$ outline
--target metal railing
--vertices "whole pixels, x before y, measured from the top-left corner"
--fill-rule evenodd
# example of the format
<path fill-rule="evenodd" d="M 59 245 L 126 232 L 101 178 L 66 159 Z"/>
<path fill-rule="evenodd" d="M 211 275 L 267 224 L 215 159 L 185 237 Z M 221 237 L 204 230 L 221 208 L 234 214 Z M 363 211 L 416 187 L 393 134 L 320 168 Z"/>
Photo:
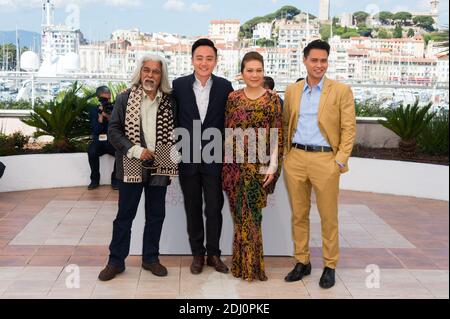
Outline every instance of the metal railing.
<path fill-rule="evenodd" d="M 1 110 L 0 108 L 0 118 L 14 118 L 19 119 L 27 117 L 32 113 L 32 110 Z"/>

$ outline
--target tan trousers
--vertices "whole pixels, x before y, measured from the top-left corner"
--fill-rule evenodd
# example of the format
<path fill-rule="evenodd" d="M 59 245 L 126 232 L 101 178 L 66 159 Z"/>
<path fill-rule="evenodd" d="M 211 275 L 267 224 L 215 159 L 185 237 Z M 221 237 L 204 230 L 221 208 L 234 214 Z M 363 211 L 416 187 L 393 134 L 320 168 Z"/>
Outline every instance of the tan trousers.
<path fill-rule="evenodd" d="M 307 152 L 294 148 L 292 148 L 285 158 L 284 169 L 284 173 L 286 184 L 289 194 L 290 202 L 292 210 L 292 224 L 294 244 L 294 256 L 297 261 L 307 265 L 310 261 L 310 251 L 309 247 L 310 235 L 310 222 L 309 217 L 311 205 L 311 190 L 314 189 L 316 200 L 321 221 L 324 267 L 336 269 L 339 257 L 338 209 L 338 204 L 340 173 L 339 167 L 332 152 Z"/>

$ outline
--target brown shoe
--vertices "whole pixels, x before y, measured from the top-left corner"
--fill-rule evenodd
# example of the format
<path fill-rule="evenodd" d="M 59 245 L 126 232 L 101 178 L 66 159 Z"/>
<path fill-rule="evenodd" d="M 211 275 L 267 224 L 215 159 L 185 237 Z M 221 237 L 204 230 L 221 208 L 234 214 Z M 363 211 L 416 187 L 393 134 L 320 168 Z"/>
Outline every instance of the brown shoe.
<path fill-rule="evenodd" d="M 121 268 L 115 266 L 109 265 L 107 265 L 100 273 L 98 277 L 99 280 L 102 281 L 109 281 L 113 279 L 117 275 L 125 271 L 125 267 Z"/>
<path fill-rule="evenodd" d="M 204 256 L 194 256 L 192 263 L 190 267 L 190 270 L 192 274 L 197 275 L 201 273 L 202 273 L 205 261 L 204 258 Z"/>
<path fill-rule="evenodd" d="M 207 265 L 215 268 L 216 271 L 222 273 L 228 273 L 229 271 L 228 267 L 222 262 L 219 256 L 208 256 L 207 259 Z"/>
<path fill-rule="evenodd" d="M 160 277 L 164 277 L 168 275 L 168 273 L 167 268 L 163 266 L 160 262 L 150 263 L 152 264 L 144 263 L 143 261 L 142 266 L 142 268 L 149 271 L 154 275 Z"/>

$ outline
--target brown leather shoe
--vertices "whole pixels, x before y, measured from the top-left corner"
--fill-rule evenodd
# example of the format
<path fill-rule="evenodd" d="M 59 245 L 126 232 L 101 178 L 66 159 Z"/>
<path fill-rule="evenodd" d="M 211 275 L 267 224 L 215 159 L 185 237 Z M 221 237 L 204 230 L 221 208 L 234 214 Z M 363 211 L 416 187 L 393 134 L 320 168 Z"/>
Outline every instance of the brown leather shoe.
<path fill-rule="evenodd" d="M 167 268 L 163 266 L 160 262 L 150 263 L 152 264 L 144 263 L 143 261 L 142 266 L 142 268 L 149 271 L 154 275 L 160 277 L 164 277 L 168 275 L 168 273 Z"/>
<path fill-rule="evenodd" d="M 100 273 L 98 277 L 99 280 L 102 281 L 109 281 L 113 279 L 117 275 L 125 271 L 125 267 L 121 268 L 115 266 L 109 265 L 107 265 Z"/>
<path fill-rule="evenodd" d="M 207 259 L 207 265 L 215 268 L 216 271 L 222 273 L 228 273 L 229 271 L 228 267 L 222 262 L 219 256 L 208 256 Z"/>
<path fill-rule="evenodd" d="M 204 256 L 194 256 L 192 263 L 190 267 L 190 270 L 192 274 L 197 275 L 201 273 L 202 273 L 205 261 Z"/>

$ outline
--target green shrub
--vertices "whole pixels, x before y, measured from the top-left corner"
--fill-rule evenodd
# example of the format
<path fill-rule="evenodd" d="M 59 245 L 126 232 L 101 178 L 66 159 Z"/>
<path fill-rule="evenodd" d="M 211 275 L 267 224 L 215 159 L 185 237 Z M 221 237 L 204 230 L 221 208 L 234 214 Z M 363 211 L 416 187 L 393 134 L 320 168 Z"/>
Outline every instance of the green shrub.
<path fill-rule="evenodd" d="M 4 156 L 7 155 L 8 151 L 12 149 L 8 136 L 2 133 L 0 133 L 0 156 Z"/>
<path fill-rule="evenodd" d="M 9 110 L 28 110 L 32 109 L 32 103 L 29 101 L 22 100 L 18 101 L 0 101 L 0 109 Z M 42 99 L 37 98 L 36 100 L 35 98 L 35 106 L 44 104 L 43 103 Z"/>
<path fill-rule="evenodd" d="M 35 107 L 33 112 L 28 119 L 21 120 L 26 124 L 38 128 L 38 136 L 49 135 L 54 137 L 53 144 L 58 151 L 56 152 L 70 152 L 74 151 L 73 140 L 81 137 L 90 135 L 89 102 L 90 97 L 82 96 L 82 86 L 75 82 L 71 88 L 54 100 Z"/>
<path fill-rule="evenodd" d="M 386 109 L 381 108 L 379 103 L 367 101 L 363 103 L 357 103 L 355 104 L 356 110 L 356 116 L 361 117 L 383 117 L 387 114 L 388 110 Z"/>
<path fill-rule="evenodd" d="M 420 150 L 428 154 L 435 155 L 449 155 L 449 115 L 448 110 L 447 112 L 439 113 L 425 128 L 419 135 L 417 139 Z"/>
<path fill-rule="evenodd" d="M 9 136 L 2 133 L 0 133 L 0 156 L 5 156 L 18 154 L 23 150 L 24 146 L 28 143 L 29 137 L 28 137 L 24 135 L 20 132 L 16 132 Z"/>
<path fill-rule="evenodd" d="M 387 120 L 380 120 L 379 123 L 392 131 L 400 137 L 401 139 L 399 146 L 403 155 L 409 156 L 415 153 L 417 149 L 417 138 L 428 125 L 436 114 L 434 113 L 428 113 L 432 105 L 431 103 L 425 107 L 418 107 L 418 99 L 413 106 L 409 105 L 406 108 L 402 105 L 396 109 L 388 111 L 385 116 Z"/>
<path fill-rule="evenodd" d="M 19 149 L 19 150 L 23 149 L 26 144 L 28 143 L 29 137 L 24 135 L 22 132 L 14 132 L 10 137 L 15 148 Z"/>

